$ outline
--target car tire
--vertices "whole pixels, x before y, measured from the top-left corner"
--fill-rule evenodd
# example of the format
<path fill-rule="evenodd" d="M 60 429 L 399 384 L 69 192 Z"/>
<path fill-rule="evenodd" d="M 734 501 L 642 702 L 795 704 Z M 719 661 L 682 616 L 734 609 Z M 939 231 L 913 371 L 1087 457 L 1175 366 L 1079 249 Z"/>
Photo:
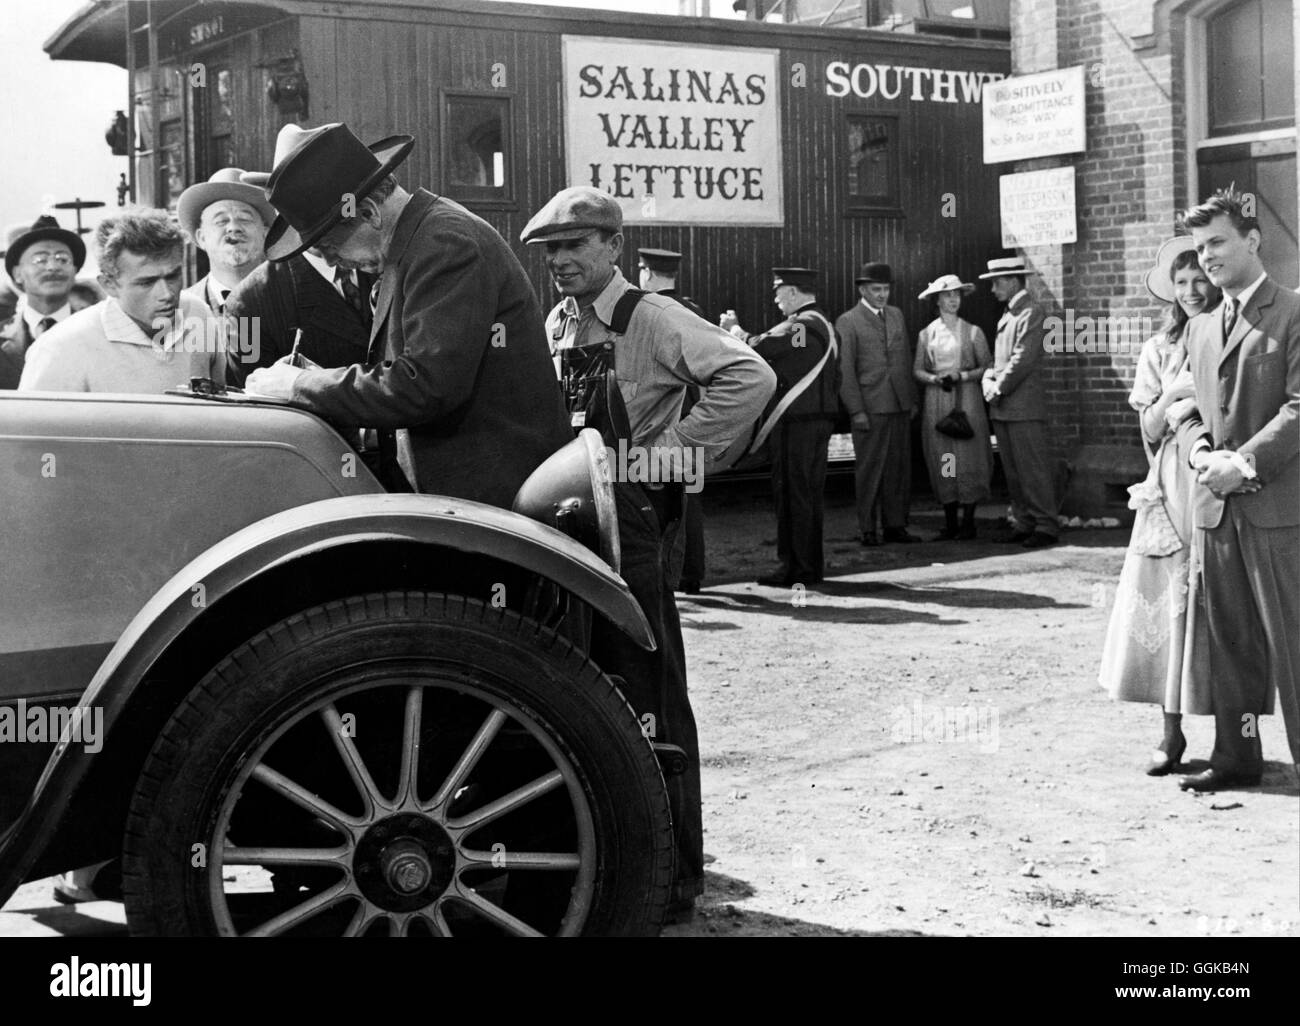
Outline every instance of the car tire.
<path fill-rule="evenodd" d="M 174 712 L 148 755 L 131 800 L 123 844 L 124 893 L 129 930 L 142 935 L 654 935 L 663 921 L 672 877 L 674 852 L 667 793 L 654 752 L 630 707 L 608 677 L 564 638 L 510 611 L 458 596 L 403 592 L 363 595 L 321 605 L 283 620 L 241 645 L 204 677 Z"/>

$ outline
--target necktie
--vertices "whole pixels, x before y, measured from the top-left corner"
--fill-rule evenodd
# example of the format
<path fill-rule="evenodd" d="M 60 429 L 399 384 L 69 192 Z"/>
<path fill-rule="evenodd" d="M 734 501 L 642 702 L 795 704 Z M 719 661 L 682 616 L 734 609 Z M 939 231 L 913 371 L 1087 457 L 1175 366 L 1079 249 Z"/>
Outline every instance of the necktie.
<path fill-rule="evenodd" d="M 336 268 L 335 275 L 336 281 L 340 287 L 345 301 L 359 313 L 361 313 L 360 291 L 357 285 L 353 280 L 350 272 L 342 268 Z"/>
<path fill-rule="evenodd" d="M 1229 338 L 1233 330 L 1237 317 L 1237 299 L 1229 297 L 1227 302 L 1225 311 L 1224 322 L 1224 333 L 1225 341 Z"/>
<path fill-rule="evenodd" d="M 51 328 L 58 322 L 52 317 L 46 317 L 41 319 L 38 325 L 38 329 L 35 333 L 34 337 L 39 337 Z"/>

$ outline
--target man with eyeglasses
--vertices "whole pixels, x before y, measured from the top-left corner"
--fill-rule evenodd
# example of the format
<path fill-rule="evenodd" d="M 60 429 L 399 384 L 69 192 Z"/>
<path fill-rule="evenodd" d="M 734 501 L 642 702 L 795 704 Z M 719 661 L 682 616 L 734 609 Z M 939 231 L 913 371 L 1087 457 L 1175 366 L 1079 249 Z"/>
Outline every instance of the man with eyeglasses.
<path fill-rule="evenodd" d="M 72 315 L 69 294 L 78 271 L 85 262 L 86 247 L 78 235 L 60 227 L 53 217 L 41 216 L 30 229 L 16 238 L 5 253 L 5 267 L 16 288 L 22 293 L 13 317 L 0 328 L 0 389 L 15 389 L 20 381 L 28 349 L 44 333 Z"/>
<path fill-rule="evenodd" d="M 241 181 L 242 168 L 222 168 L 207 181 L 190 186 L 179 196 L 177 214 L 180 225 L 209 259 L 209 274 L 185 290 L 186 294 L 205 304 L 215 312 L 222 313 L 232 291 L 265 259 L 264 244 L 268 228 L 275 218 L 274 210 L 267 201 L 263 190 Z"/>

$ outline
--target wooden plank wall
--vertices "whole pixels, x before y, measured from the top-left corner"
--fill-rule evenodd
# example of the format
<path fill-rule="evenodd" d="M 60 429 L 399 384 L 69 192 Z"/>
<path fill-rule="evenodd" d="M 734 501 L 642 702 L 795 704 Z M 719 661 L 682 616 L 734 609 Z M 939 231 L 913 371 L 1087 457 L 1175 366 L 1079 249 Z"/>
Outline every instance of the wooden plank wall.
<path fill-rule="evenodd" d="M 800 39 L 792 33 L 771 36 L 770 46 L 781 50 L 786 226 L 782 228 L 629 227 L 623 272 L 634 279 L 637 246 L 678 249 L 687 254 L 682 285 L 712 316 L 734 307 L 745 325 L 756 331 L 780 318 L 770 299 L 770 266 L 785 264 L 816 266 L 824 271 L 823 305 L 833 317 L 857 299 L 852 279 L 863 260 L 889 261 L 898 281 L 894 295 L 914 335 L 934 314 L 914 297 L 930 279 L 951 271 L 971 281 L 1000 250 L 996 168 L 982 165 L 980 104 L 826 97 L 823 84 L 826 63 L 833 60 L 1009 72 L 1009 54 L 986 44 L 934 46 L 893 36 L 865 42 L 856 34 Z M 359 3 L 344 17 L 299 17 L 298 42 L 311 86 L 311 124 L 345 120 L 367 143 L 401 131 L 417 136 L 416 149 L 398 174 L 403 184 L 439 191 L 440 89 L 493 90 L 493 65 L 503 64 L 514 117 L 513 179 L 517 203 L 513 209 L 478 209 L 514 246 L 547 305 L 554 301 L 539 252 L 516 242 L 524 224 L 546 199 L 566 184 L 563 123 L 561 33 L 583 31 L 583 25 L 546 19 L 501 20 L 490 24 L 445 12 L 374 7 L 364 21 L 351 13 L 367 9 Z M 844 114 L 883 113 L 899 116 L 902 216 L 846 216 L 847 171 Z M 966 315 L 991 330 L 998 315 L 985 286 L 967 301 Z M 683 43 L 735 45 L 733 37 L 684 25 Z M 789 87 L 795 61 L 807 68 L 807 87 Z M 955 197 L 956 216 L 944 217 L 944 194 Z M 620 35 L 648 37 L 645 29 L 630 25 Z"/>

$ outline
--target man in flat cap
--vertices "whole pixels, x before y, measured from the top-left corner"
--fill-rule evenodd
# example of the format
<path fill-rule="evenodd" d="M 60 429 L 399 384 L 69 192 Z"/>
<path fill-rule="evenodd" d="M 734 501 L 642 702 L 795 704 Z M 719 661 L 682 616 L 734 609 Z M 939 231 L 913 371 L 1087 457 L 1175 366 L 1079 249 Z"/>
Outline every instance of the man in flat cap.
<path fill-rule="evenodd" d="M 855 489 L 861 544 L 871 546 L 881 544 L 876 522 L 881 522 L 884 542 L 914 543 L 922 540 L 907 530 L 911 488 L 911 421 L 919 409 L 910 342 L 902 311 L 888 302 L 893 282 L 892 269 L 883 262 L 865 262 L 856 280 L 860 301 L 838 318 L 835 325 L 841 341 L 842 386 L 840 395 L 850 415 L 855 458 Z"/>
<path fill-rule="evenodd" d="M 823 539 L 824 491 L 830 433 L 838 408 L 840 366 L 837 357 L 838 341 L 833 327 L 817 304 L 818 272 L 809 268 L 773 267 L 773 300 L 786 318 L 766 333 L 754 335 L 743 330 L 730 311 L 721 318 L 722 326 L 749 344 L 777 373 L 779 402 L 766 417 L 755 446 L 770 432 L 771 480 L 778 527 L 778 570 L 759 577 L 756 583 L 776 587 L 814 584 L 824 579 Z"/>
<path fill-rule="evenodd" d="M 242 168 L 223 168 L 212 175 L 208 181 L 190 186 L 179 196 L 177 214 L 180 225 L 209 260 L 209 273 L 184 291 L 219 314 L 223 312 L 230 293 L 265 259 L 264 244 L 267 230 L 275 218 L 275 211 L 267 201 L 264 190 L 241 182 Z"/>
<path fill-rule="evenodd" d="M 649 654 L 614 632 L 593 640 L 592 655 L 598 664 L 624 679 L 624 694 L 641 720 L 654 725 L 653 741 L 680 746 L 687 755 L 687 771 L 668 780 L 670 805 L 677 838 L 677 872 L 669 915 L 687 919 L 703 884 L 703 851 L 698 738 L 687 692 L 684 648 L 668 565 L 685 487 L 695 490 L 733 442 L 758 417 L 776 385 L 771 371 L 747 348 L 670 298 L 633 289 L 617 268 L 623 245 L 621 208 L 608 194 L 588 187 L 563 189 L 532 218 L 520 237 L 526 244 L 546 247 L 545 263 L 562 300 L 551 312 L 546 325 L 574 424 L 601 428 L 608 446 L 617 447 L 614 473 L 624 577 L 652 626 L 659 649 Z M 680 416 L 685 392 L 692 384 L 700 389 L 700 400 L 687 417 Z"/>
<path fill-rule="evenodd" d="M 415 144 L 412 136 L 393 136 L 367 147 L 343 124 L 332 124 L 302 132 L 295 147 L 274 169 L 267 184 L 269 201 L 281 213 L 266 238 L 267 259 L 280 262 L 314 245 L 333 264 L 380 275 L 366 362 L 339 368 L 294 367 L 287 358 L 248 375 L 248 390 L 284 397 L 346 429 L 379 428 L 381 445 L 415 489 L 509 508 L 520 486 L 536 467 L 573 437 L 549 360 L 541 311 L 533 287 L 511 249 L 489 224 L 456 203 L 422 189 L 407 193 L 391 175 Z"/>
<path fill-rule="evenodd" d="M 0 329 L 0 389 L 16 389 L 20 380 L 28 350 L 36 339 L 73 314 L 68 298 L 77 273 L 86 260 L 86 246 L 77 234 L 61 228 L 52 217 L 42 216 L 31 227 L 16 234 L 5 252 L 6 271 L 21 295 L 13 315 Z"/>
<path fill-rule="evenodd" d="M 702 501 L 702 491 L 684 495 L 681 531 L 681 566 L 675 590 L 691 594 L 699 593 L 704 578 L 706 566 Z M 703 310 L 691 299 L 677 291 L 682 254 L 676 251 L 649 247 L 637 249 L 638 259 L 639 285 L 642 290 L 672 298 L 698 316 L 704 318 Z M 682 416 L 687 417 L 699 398 L 699 389 L 693 385 L 688 387 L 682 410 Z"/>

